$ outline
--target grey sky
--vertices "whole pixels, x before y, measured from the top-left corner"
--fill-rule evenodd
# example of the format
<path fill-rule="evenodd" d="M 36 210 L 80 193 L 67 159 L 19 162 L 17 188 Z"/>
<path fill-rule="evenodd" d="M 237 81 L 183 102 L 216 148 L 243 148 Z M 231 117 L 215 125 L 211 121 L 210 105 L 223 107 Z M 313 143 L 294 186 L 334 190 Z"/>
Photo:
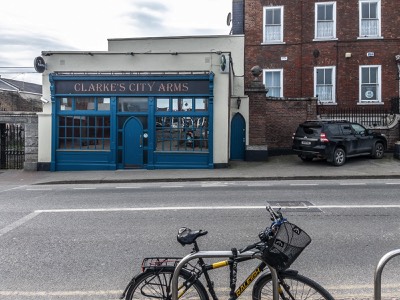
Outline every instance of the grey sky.
<path fill-rule="evenodd" d="M 0 75 L 4 77 L 41 84 L 41 76 L 37 74 L 31 74 L 34 58 L 40 55 L 42 51 L 84 50 L 103 51 L 107 50 L 107 39 L 137 37 L 229 34 L 230 29 L 226 24 L 226 16 L 231 10 L 232 0 L 110 0 L 99 2 L 95 0 L 71 0 L 65 1 L 43 0 L 15 0 L 2 3 L 0 14 Z M 30 69 L 8 69 L 4 67 L 30 67 Z"/>

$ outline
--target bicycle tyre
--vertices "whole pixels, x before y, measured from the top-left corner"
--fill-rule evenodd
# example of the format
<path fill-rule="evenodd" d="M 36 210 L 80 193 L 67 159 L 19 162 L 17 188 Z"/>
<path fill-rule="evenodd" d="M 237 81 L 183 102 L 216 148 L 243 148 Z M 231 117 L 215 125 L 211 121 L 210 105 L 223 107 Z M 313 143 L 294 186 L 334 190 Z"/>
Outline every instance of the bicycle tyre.
<path fill-rule="evenodd" d="M 317 300 L 321 299 L 330 300 L 334 300 L 331 294 L 320 285 L 314 281 L 306 277 L 301 275 L 296 272 L 287 271 L 285 272 L 279 272 L 279 298 L 283 300 Z M 253 300 L 273 300 L 272 279 L 272 274 L 266 274 L 257 281 L 253 289 L 252 296 Z M 282 279 L 285 284 L 284 286 L 282 283 Z"/>
<path fill-rule="evenodd" d="M 147 299 L 156 300 L 154 299 L 172 300 L 171 287 L 171 282 L 174 271 L 174 267 L 163 267 L 159 268 L 149 269 L 137 276 L 128 290 L 125 298 L 126 300 Z M 203 284 L 197 279 L 184 294 L 179 299 L 181 300 L 188 299 L 209 300 L 208 295 Z M 178 288 L 180 287 L 184 288 L 183 283 L 190 281 L 193 276 L 189 271 L 182 270 L 178 280 Z M 182 290 L 178 290 L 178 294 L 181 294 Z"/>

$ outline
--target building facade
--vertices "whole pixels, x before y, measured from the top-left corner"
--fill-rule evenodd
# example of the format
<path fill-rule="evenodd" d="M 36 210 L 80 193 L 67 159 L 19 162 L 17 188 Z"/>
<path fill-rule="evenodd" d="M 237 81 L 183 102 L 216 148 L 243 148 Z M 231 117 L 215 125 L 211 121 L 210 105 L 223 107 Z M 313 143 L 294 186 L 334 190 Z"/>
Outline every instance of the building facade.
<path fill-rule="evenodd" d="M 47 67 L 43 74 L 43 92 L 44 110 L 39 116 L 39 170 L 86 170 L 138 168 L 154 169 L 167 168 L 210 168 L 226 166 L 231 156 L 243 159 L 244 152 L 247 112 L 247 105 L 237 105 L 237 98 L 246 101 L 243 91 L 243 35 L 229 36 L 112 39 L 108 41 L 108 52 L 42 52 Z M 240 123 L 242 127 L 231 132 L 231 121 Z M 234 140 L 242 136 L 241 143 L 230 144 L 233 135 Z"/>
<path fill-rule="evenodd" d="M 258 64 L 263 70 L 263 81 L 269 90 L 268 96 L 282 98 L 307 97 L 318 97 L 318 105 L 330 105 L 344 108 L 376 106 L 390 107 L 390 99 L 399 96 L 398 68 L 395 55 L 400 54 L 400 29 L 397 25 L 399 18 L 398 0 L 347 0 L 327 1 L 255 0 L 233 0 L 237 7 L 242 7 L 245 14 L 243 26 L 238 25 L 238 33 L 242 27 L 245 35 L 245 69 Z M 246 83 L 252 79 L 247 77 Z"/>

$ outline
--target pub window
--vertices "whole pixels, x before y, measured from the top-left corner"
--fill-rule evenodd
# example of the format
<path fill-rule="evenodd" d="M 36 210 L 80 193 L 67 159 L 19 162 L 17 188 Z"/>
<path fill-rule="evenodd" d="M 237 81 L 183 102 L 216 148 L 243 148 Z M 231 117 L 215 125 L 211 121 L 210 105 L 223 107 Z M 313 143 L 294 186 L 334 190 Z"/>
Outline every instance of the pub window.
<path fill-rule="evenodd" d="M 121 112 L 147 112 L 148 110 L 148 98 L 146 97 L 119 97 L 118 102 L 118 111 Z"/>
<path fill-rule="evenodd" d="M 58 116 L 58 150 L 110 150 L 110 116 Z"/>
<path fill-rule="evenodd" d="M 156 115 L 156 151 L 191 151 L 208 152 L 208 137 L 209 133 L 208 124 L 209 119 L 208 110 L 208 98 L 191 98 L 183 97 L 181 98 L 156 98 Z"/>
<path fill-rule="evenodd" d="M 94 97 L 62 97 L 57 99 L 58 115 L 57 123 L 58 127 L 58 131 L 57 150 L 85 150 L 110 151 L 110 118 L 109 114 L 110 108 L 110 98 Z"/>

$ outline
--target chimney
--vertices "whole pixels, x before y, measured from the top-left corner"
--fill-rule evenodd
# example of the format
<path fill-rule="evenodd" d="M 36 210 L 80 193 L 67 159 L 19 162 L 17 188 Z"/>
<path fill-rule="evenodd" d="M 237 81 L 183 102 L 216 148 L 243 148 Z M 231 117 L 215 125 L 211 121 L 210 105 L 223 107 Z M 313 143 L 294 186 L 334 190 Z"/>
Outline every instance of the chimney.
<path fill-rule="evenodd" d="M 238 34 L 244 34 L 244 0 L 232 0 L 232 33 L 233 35 Z"/>

